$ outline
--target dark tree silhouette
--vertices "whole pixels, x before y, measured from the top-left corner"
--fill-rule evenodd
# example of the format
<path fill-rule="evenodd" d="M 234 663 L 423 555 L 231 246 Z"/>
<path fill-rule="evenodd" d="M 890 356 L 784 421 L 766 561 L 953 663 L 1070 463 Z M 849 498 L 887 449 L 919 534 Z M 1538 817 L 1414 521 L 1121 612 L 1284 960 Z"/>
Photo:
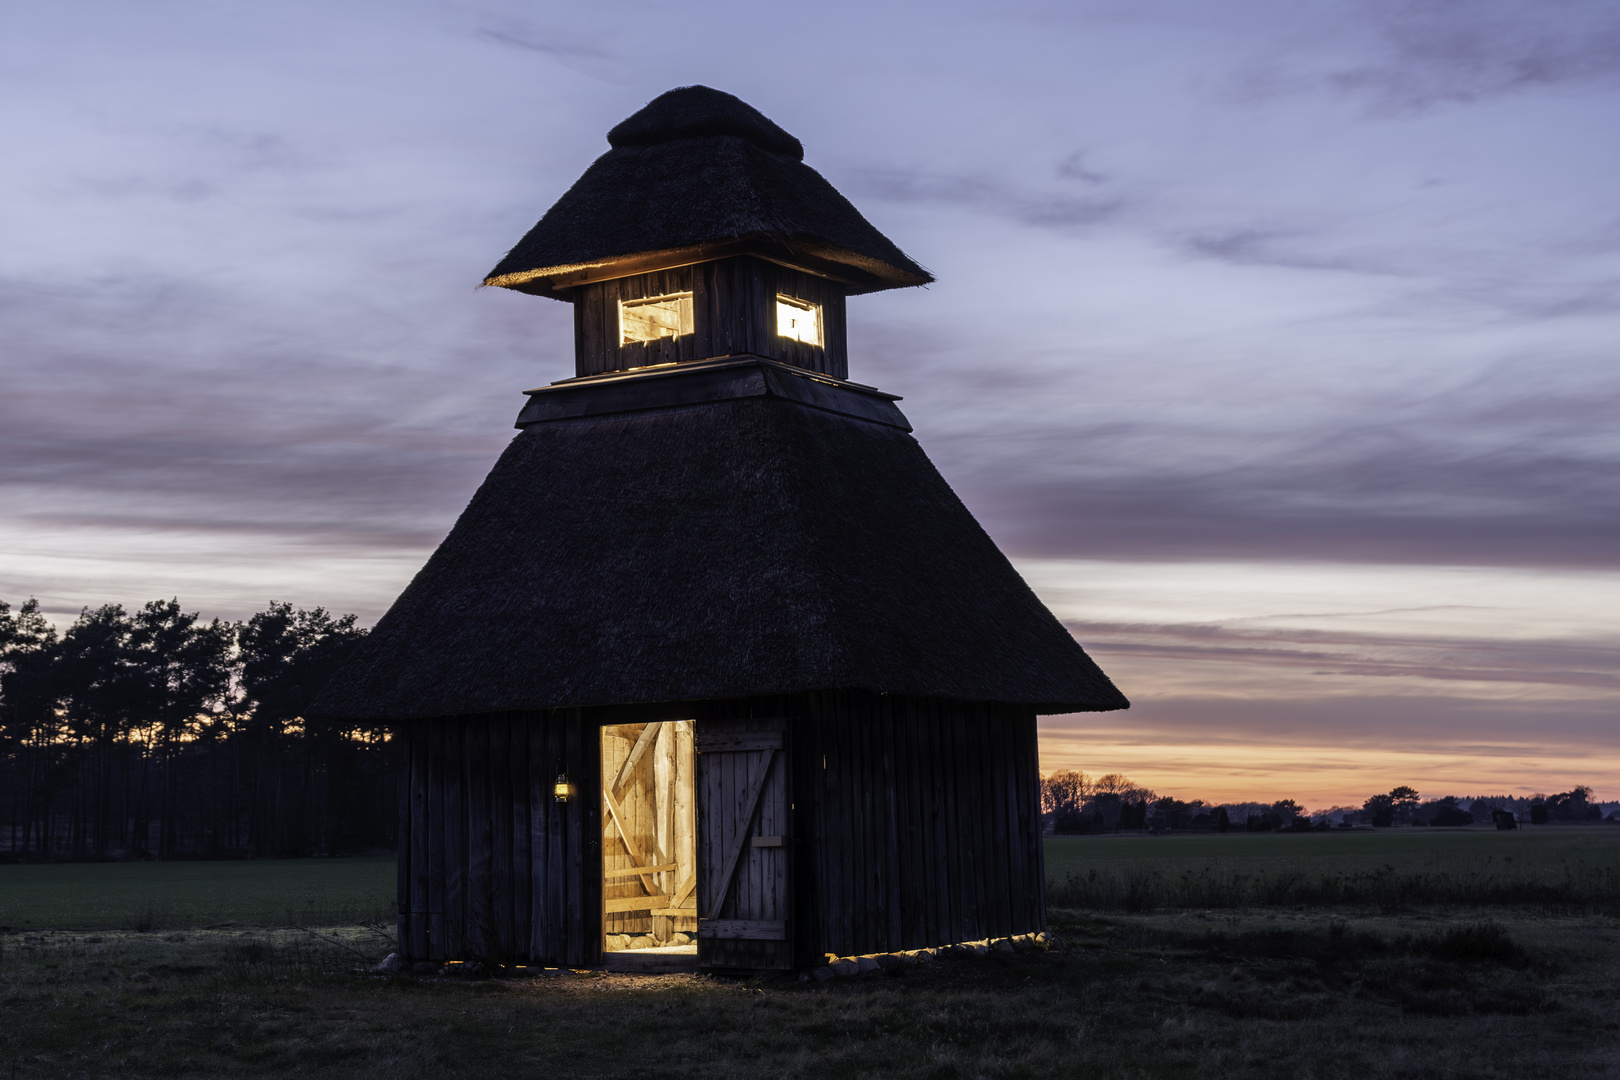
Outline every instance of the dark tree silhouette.
<path fill-rule="evenodd" d="M 275 603 L 242 625 L 202 620 L 172 600 L 150 602 L 131 614 L 117 604 L 85 610 L 59 637 L 31 599 L 15 611 L 0 601 L 0 789 L 1 793 L 0 857 L 116 857 L 329 853 L 387 846 L 393 834 L 393 791 L 384 732 L 323 723 L 307 714 L 323 683 L 364 635 L 355 618 Z"/>

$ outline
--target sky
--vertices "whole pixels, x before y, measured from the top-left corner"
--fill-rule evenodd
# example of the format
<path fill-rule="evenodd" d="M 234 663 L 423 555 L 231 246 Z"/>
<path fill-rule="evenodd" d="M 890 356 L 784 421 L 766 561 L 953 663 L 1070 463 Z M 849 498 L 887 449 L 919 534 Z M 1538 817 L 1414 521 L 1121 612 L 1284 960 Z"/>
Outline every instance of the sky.
<path fill-rule="evenodd" d="M 611 126 L 666 89 L 700 82 L 741 96 L 803 141 L 807 160 L 939 281 L 850 301 L 850 377 L 900 395 L 920 443 L 1021 572 L 1134 702 L 1131 711 L 1042 718 L 1042 768 L 1119 773 L 1178 797 L 1348 803 L 1403 783 L 1432 795 L 1551 792 L 1582 782 L 1620 799 L 1620 422 L 1620 8 L 1609 0 L 954 3 L 366 3 L 73 2 L 0 8 L 0 600 L 38 599 L 61 626 L 87 605 L 174 596 L 206 617 L 242 618 L 273 599 L 378 617 L 442 537 L 508 439 L 525 390 L 573 374 L 567 305 L 476 284 L 599 153 Z"/>

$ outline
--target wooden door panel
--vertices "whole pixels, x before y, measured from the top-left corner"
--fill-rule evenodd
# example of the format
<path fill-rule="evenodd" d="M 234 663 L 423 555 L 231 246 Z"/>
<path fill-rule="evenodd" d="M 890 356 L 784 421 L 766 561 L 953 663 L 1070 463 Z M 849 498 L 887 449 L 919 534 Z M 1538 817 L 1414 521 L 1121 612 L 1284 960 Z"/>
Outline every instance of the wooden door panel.
<path fill-rule="evenodd" d="M 699 848 L 698 901 L 698 949 L 701 968 L 785 969 L 791 967 L 789 776 L 785 719 L 701 720 L 696 731 Z"/>

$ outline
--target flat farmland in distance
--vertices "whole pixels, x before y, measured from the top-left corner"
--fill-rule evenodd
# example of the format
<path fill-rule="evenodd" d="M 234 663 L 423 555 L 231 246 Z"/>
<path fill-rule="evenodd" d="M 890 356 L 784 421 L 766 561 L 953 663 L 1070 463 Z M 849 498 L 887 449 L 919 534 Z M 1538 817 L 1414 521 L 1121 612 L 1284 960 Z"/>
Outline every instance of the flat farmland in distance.
<path fill-rule="evenodd" d="M 0 866 L 0 925 L 29 930 L 54 928 L 141 929 L 191 928 L 229 923 L 260 926 L 353 924 L 394 919 L 396 861 L 392 854 L 368 857 L 201 861 L 15 864 Z"/>
<path fill-rule="evenodd" d="M 1547 910 L 1620 914 L 1620 826 L 1596 824 L 1531 827 L 1518 830 L 1406 828 L 1305 833 L 1257 833 L 1052 837 L 1045 842 L 1049 908 L 1137 912 L 1158 909 L 1228 909 L 1289 906 L 1376 908 L 1384 912 L 1426 907 L 1529 907 Z"/>
<path fill-rule="evenodd" d="M 1056 883 L 1069 874 L 1097 868 L 1150 863 L 1167 873 L 1215 866 L 1238 871 L 1271 871 L 1285 867 L 1304 872 L 1372 870 L 1389 866 L 1398 872 L 1470 868 L 1490 859 L 1552 869 L 1563 863 L 1620 865 L 1620 825 L 1603 824 L 1531 826 L 1507 832 L 1477 827 L 1453 829 L 1405 828 L 1299 833 L 1174 834 L 1156 837 L 1145 834 L 1047 837 L 1045 848 L 1048 880 Z"/>

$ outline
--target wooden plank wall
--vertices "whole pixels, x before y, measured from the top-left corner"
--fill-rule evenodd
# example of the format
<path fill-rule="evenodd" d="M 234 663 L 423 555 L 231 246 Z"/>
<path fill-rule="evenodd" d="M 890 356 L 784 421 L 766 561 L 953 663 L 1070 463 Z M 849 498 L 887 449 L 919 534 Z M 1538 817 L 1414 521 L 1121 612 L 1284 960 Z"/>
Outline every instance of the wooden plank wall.
<path fill-rule="evenodd" d="M 847 339 L 844 289 L 837 282 L 774 264 L 763 263 L 768 275 L 763 287 L 769 304 L 769 321 L 764 329 L 766 340 L 759 351 L 763 354 L 790 364 L 842 379 L 848 378 Z M 775 328 L 775 296 L 779 293 L 820 305 L 823 345 L 819 348 L 777 335 Z"/>
<path fill-rule="evenodd" d="M 1034 712 L 1016 707 L 840 692 L 809 694 L 808 723 L 797 725 L 800 768 L 795 790 L 800 801 L 815 792 L 815 809 L 807 826 L 813 833 L 812 853 L 798 865 L 796 897 L 799 964 L 818 962 L 825 953 L 849 955 L 926 947 L 1041 930 L 1045 926 L 1043 857 L 1041 847 Z"/>
<path fill-rule="evenodd" d="M 402 766 L 408 789 L 401 801 L 399 856 L 400 944 L 409 959 L 452 959 L 578 965 L 598 963 L 601 943 L 601 824 L 599 819 L 596 728 L 587 729 L 578 709 L 443 718 L 413 722 L 404 731 L 405 754 Z M 566 805 L 554 802 L 551 789 L 559 770 L 567 772 L 578 794 Z"/>
<path fill-rule="evenodd" d="M 658 707 L 658 712 L 705 720 L 792 717 L 787 821 L 760 824 L 761 834 L 787 836 L 791 903 L 780 915 L 789 922 L 797 964 L 819 963 L 826 952 L 846 955 L 914 948 L 1041 930 L 1045 924 L 1035 716 L 1027 709 L 846 692 Z M 621 710 L 553 710 L 419 721 L 403 729 L 398 880 L 400 946 L 411 960 L 501 958 L 516 962 L 578 966 L 600 962 L 603 924 L 600 722 L 627 718 Z M 662 863 L 668 851 L 656 799 L 645 830 Z M 550 788 L 559 769 L 568 773 L 578 793 L 567 805 L 553 802 Z M 652 783 L 660 784 L 658 754 L 648 754 Z M 756 895 L 751 878 L 738 895 Z"/>
<path fill-rule="evenodd" d="M 697 333 L 621 345 L 618 305 L 620 301 L 692 292 L 695 267 L 688 266 L 590 284 L 575 290 L 575 324 L 576 370 L 580 376 L 705 358 L 716 354 L 705 350 Z"/>
<path fill-rule="evenodd" d="M 755 258 L 742 256 L 589 284 L 574 290 L 576 373 L 581 376 L 715 357 L 749 354 L 763 356 L 842 379 L 848 376 L 845 287 L 836 282 Z M 694 333 L 650 342 L 620 345 L 618 302 L 686 292 L 693 293 Z M 775 297 L 778 292 L 821 305 L 823 347 L 814 347 L 776 334 Z"/>

